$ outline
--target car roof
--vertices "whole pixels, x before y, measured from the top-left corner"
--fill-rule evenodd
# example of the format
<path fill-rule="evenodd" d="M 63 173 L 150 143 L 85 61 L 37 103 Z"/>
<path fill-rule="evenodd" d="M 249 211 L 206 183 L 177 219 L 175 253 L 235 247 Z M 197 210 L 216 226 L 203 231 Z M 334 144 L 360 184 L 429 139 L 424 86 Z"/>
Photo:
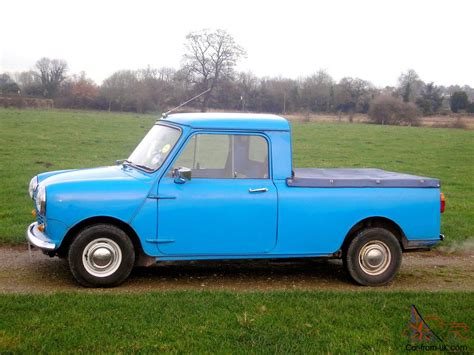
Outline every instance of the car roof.
<path fill-rule="evenodd" d="M 171 114 L 165 118 L 161 118 L 156 122 L 172 122 L 181 125 L 189 126 L 193 128 L 210 129 L 225 129 L 248 130 L 277 131 L 289 131 L 290 127 L 288 121 L 284 118 L 276 115 L 268 114 L 244 113 L 179 113 L 175 114 Z"/>

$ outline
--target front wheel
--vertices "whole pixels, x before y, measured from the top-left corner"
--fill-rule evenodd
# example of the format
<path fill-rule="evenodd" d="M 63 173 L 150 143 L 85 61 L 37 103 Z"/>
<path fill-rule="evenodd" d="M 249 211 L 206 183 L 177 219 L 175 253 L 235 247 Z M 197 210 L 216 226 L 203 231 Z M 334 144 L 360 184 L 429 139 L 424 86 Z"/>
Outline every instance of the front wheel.
<path fill-rule="evenodd" d="M 378 286 L 387 284 L 394 278 L 401 264 L 402 252 L 399 242 L 392 232 L 382 228 L 368 228 L 359 232 L 350 243 L 344 255 L 344 264 L 347 270 L 354 281 L 362 285 L 369 286 Z"/>
<path fill-rule="evenodd" d="M 118 285 L 127 279 L 134 265 L 135 255 L 133 245 L 126 233 L 120 229 L 112 225 L 102 224 L 96 224 L 82 230 L 76 237 L 70 246 L 68 253 L 68 260 L 71 272 L 77 281 L 82 285 L 88 287 L 109 287 Z"/>

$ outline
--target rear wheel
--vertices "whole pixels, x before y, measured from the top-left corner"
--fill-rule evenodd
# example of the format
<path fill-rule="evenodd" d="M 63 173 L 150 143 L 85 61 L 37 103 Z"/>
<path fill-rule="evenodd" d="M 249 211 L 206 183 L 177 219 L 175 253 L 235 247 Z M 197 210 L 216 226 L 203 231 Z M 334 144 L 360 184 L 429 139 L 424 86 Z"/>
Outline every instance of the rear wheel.
<path fill-rule="evenodd" d="M 354 281 L 362 285 L 371 286 L 378 286 L 387 284 L 394 278 L 401 264 L 402 251 L 399 242 L 392 232 L 382 228 L 368 228 L 359 232 L 350 243 L 344 255 L 344 264 L 348 272 Z"/>
<path fill-rule="evenodd" d="M 97 224 L 84 229 L 79 233 L 71 244 L 68 253 L 68 260 L 70 269 L 73 275 L 80 284 L 87 287 L 109 287 L 118 285 L 127 279 L 134 265 L 135 255 L 133 245 L 126 233 L 120 229 L 112 225 L 102 224 Z"/>

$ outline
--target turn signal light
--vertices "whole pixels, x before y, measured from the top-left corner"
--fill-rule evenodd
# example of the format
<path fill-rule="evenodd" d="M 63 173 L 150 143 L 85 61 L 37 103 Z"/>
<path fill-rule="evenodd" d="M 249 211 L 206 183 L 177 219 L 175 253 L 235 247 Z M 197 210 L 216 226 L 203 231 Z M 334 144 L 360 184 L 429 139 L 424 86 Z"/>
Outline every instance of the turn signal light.
<path fill-rule="evenodd" d="M 443 213 L 444 213 L 446 204 L 444 192 L 443 194 L 441 191 L 440 196 L 440 212 Z"/>
<path fill-rule="evenodd" d="M 38 229 L 40 232 L 44 232 L 45 226 L 44 224 L 40 224 L 38 227 Z"/>
<path fill-rule="evenodd" d="M 34 208 L 31 212 L 32 215 L 35 219 L 37 216 L 37 214 L 35 209 Z"/>

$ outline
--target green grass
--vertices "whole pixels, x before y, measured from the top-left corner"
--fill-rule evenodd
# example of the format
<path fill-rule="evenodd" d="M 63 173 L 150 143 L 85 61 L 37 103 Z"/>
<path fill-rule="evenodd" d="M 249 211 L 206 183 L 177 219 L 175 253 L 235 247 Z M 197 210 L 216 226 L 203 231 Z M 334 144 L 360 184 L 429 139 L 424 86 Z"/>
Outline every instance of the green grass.
<path fill-rule="evenodd" d="M 0 352 L 138 352 L 168 351 L 173 352 L 252 353 L 322 353 L 403 352 L 408 342 L 407 331 L 410 318 L 410 305 L 414 303 L 424 317 L 437 316 L 448 325 L 452 322 L 462 322 L 472 326 L 474 318 L 474 304 L 472 294 L 464 293 L 380 293 L 304 292 L 289 292 L 243 293 L 211 292 L 170 292 L 126 295 L 74 294 L 34 295 L 5 295 L 0 298 Z M 439 322 L 431 321 L 430 325 L 446 344 L 467 346 L 472 352 L 474 343 L 471 330 L 461 334 L 468 339 L 459 339 L 446 327 L 441 327 Z"/>
<path fill-rule="evenodd" d="M 2 159 L 0 166 L 0 243 L 19 243 L 24 241 L 24 231 L 31 219 L 30 212 L 33 207 L 27 194 L 29 179 L 37 173 L 52 170 L 110 165 L 117 159 L 126 158 L 155 121 L 156 116 L 99 112 L 49 110 L 20 110 L 0 109 L 0 155 Z M 329 124 L 303 124 L 293 123 L 294 163 L 295 167 L 375 167 L 441 178 L 442 188 L 447 197 L 447 211 L 442 218 L 442 230 L 448 237 L 447 244 L 474 236 L 474 131 L 447 129 L 396 127 L 341 123 Z"/>

